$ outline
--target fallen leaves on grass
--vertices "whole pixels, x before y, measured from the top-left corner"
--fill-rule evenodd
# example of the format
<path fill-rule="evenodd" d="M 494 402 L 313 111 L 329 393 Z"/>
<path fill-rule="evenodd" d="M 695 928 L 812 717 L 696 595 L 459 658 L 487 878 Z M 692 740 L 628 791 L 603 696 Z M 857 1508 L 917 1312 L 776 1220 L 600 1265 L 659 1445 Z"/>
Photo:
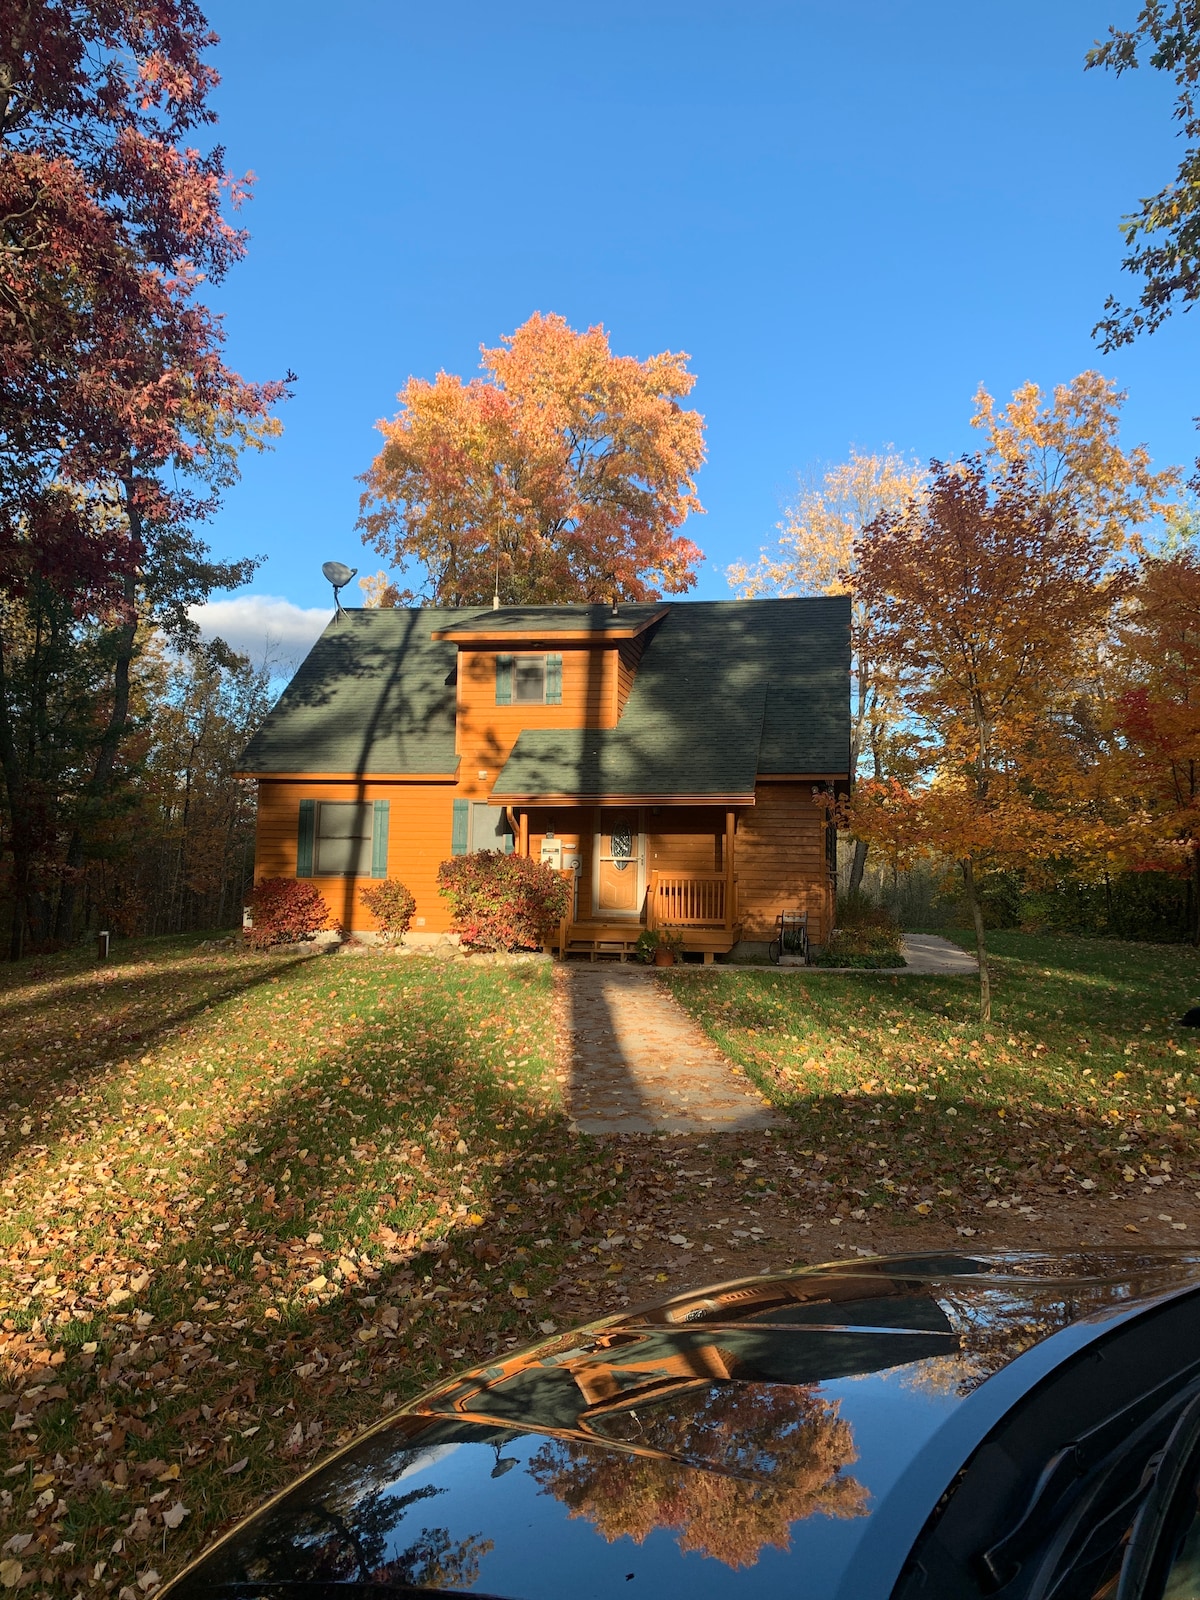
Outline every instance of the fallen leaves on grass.
<path fill-rule="evenodd" d="M 555 1245 L 566 1189 L 579 1190 L 554 1075 L 550 985 L 544 966 L 250 955 L 161 940 L 99 970 L 70 955 L 0 979 L 0 1054 L 10 1112 L 0 1123 L 0 1311 L 0 1448 L 9 1457 L 0 1480 L 0 1518 L 28 1530 L 28 1544 L 7 1554 L 12 1586 L 49 1585 L 90 1593 L 149 1592 L 225 1522 L 377 1417 L 385 1388 L 390 1404 L 430 1382 L 447 1364 L 535 1336 L 565 1239 Z M 598 1174 L 582 1198 L 595 1206 L 604 1188 Z"/>

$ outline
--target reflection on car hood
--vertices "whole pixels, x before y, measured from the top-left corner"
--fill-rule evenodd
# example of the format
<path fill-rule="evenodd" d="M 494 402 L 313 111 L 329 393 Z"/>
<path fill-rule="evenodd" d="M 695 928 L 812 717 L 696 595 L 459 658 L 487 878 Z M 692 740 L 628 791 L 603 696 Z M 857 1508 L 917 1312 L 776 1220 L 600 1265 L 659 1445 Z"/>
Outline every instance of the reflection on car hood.
<path fill-rule="evenodd" d="M 1138 1304 L 1200 1280 L 1200 1257 L 1176 1252 L 906 1257 L 833 1264 L 726 1284 L 594 1324 L 445 1381 L 310 1474 L 235 1531 L 171 1585 L 172 1600 L 204 1595 L 313 1597 L 334 1584 L 462 1590 L 528 1600 L 644 1593 L 687 1584 L 690 1599 L 764 1592 L 802 1576 L 805 1595 L 833 1595 L 868 1522 L 912 1461 L 983 1388 L 1024 1353 L 1064 1330 L 1078 1328 L 1081 1343 Z M 995 1418 L 979 1406 L 979 1432 L 946 1452 L 944 1485 Z M 894 1578 L 907 1547 L 895 1551 Z"/>

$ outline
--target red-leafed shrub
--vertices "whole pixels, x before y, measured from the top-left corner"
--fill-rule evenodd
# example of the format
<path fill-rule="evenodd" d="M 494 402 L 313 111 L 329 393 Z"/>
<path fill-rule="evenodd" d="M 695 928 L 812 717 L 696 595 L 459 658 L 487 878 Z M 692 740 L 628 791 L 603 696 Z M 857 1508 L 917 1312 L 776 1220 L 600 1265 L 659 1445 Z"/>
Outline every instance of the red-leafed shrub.
<path fill-rule="evenodd" d="M 249 898 L 252 926 L 245 930 L 246 941 L 256 949 L 266 949 L 276 945 L 309 940 L 329 922 L 329 910 L 322 896 L 312 883 L 302 880 L 276 878 L 262 881 L 253 890 Z"/>
<path fill-rule="evenodd" d="M 507 951 L 535 948 L 547 942 L 570 907 L 570 884 L 544 864 L 525 857 L 485 851 L 455 857 L 441 863 L 437 873 L 440 892 L 452 902 L 455 929 L 470 948 Z"/>
<path fill-rule="evenodd" d="M 416 905 L 415 897 L 410 889 L 400 881 L 388 879 L 361 890 L 361 899 L 378 924 L 378 932 L 388 942 L 398 942 L 408 928 Z"/>

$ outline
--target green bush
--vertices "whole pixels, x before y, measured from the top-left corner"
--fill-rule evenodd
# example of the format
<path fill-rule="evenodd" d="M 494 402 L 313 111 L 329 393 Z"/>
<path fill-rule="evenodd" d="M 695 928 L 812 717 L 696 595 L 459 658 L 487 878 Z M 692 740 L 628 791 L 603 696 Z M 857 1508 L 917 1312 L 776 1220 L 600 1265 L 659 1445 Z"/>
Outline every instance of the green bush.
<path fill-rule="evenodd" d="M 379 934 L 386 943 L 398 943 L 409 927 L 416 905 L 415 897 L 410 889 L 398 880 L 387 879 L 362 890 L 361 899 L 377 922 Z"/>
<path fill-rule="evenodd" d="M 1127 872 L 1095 883 L 1066 876 L 1049 886 L 1023 895 L 1021 925 L 1028 931 L 1044 931 L 1151 941 L 1181 941 L 1189 937 L 1194 916 L 1187 878 L 1162 871 Z"/>
<path fill-rule="evenodd" d="M 469 948 L 510 951 L 537 948 L 548 942 L 570 908 L 570 882 L 541 862 L 513 854 L 483 851 L 454 857 L 441 863 L 438 870 L 439 891 L 452 903 L 454 928 Z"/>
<path fill-rule="evenodd" d="M 863 968 L 898 967 L 904 965 L 900 931 L 886 914 L 880 921 L 862 921 L 855 925 L 837 927 L 830 939 L 822 949 L 813 953 L 810 964 L 820 967 L 854 967 Z"/>

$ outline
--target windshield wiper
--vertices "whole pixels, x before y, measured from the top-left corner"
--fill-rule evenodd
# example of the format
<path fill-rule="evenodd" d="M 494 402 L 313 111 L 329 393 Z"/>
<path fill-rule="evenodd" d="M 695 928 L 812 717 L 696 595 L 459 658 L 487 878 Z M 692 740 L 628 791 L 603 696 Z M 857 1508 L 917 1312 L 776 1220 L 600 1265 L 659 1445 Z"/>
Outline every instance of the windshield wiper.
<path fill-rule="evenodd" d="M 1054 1452 L 1041 1473 L 1025 1508 L 1012 1528 L 977 1557 L 982 1578 L 989 1590 L 998 1589 L 1011 1581 L 1027 1556 L 1041 1543 L 1061 1517 L 1063 1503 L 1079 1491 L 1081 1483 L 1103 1468 L 1102 1479 L 1107 1482 L 1109 1470 L 1148 1442 L 1157 1430 L 1167 1432 L 1172 1421 L 1200 1387 L 1200 1359 L 1160 1383 Z"/>

